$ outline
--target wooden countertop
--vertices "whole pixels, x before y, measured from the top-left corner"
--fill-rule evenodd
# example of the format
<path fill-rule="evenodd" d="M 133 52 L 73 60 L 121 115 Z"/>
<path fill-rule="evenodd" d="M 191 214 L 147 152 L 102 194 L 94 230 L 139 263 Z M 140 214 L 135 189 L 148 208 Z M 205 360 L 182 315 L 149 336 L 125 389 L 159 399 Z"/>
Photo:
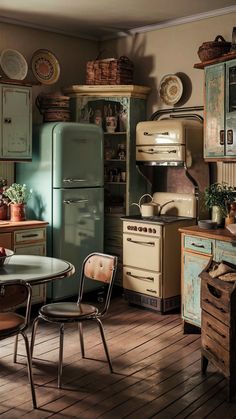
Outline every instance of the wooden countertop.
<path fill-rule="evenodd" d="M 33 220 L 29 220 L 17 222 L 12 222 L 9 220 L 0 220 L 0 233 L 10 231 L 13 229 L 15 230 L 19 230 L 27 228 L 35 228 L 46 227 L 48 224 L 49 223 L 45 221 Z"/>
<path fill-rule="evenodd" d="M 199 228 L 197 225 L 187 227 L 179 228 L 179 232 L 192 235 L 199 236 L 206 238 L 214 239 L 219 240 L 231 242 L 236 241 L 236 236 L 230 233 L 228 229 L 222 228 L 214 229 L 210 229 L 208 230 Z"/>

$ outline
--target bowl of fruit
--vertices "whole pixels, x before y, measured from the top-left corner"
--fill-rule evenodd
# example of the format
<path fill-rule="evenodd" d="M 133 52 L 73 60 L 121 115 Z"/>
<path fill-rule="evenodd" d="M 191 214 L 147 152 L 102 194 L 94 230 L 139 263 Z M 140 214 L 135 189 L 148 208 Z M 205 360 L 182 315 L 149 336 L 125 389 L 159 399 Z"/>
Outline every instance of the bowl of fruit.
<path fill-rule="evenodd" d="M 4 266 L 3 265 L 8 263 L 11 257 L 14 253 L 12 250 L 2 247 L 0 247 L 0 267 Z"/>

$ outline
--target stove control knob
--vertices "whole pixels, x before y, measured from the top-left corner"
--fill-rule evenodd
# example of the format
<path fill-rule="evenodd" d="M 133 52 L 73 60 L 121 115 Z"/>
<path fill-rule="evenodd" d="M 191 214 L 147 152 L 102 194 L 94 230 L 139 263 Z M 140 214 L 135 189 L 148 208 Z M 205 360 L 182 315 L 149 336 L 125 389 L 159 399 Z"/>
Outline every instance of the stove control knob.
<path fill-rule="evenodd" d="M 147 228 L 145 226 L 143 229 L 143 232 L 147 232 Z"/>
<path fill-rule="evenodd" d="M 152 231 L 152 228 L 149 228 L 148 231 L 150 233 L 152 233 L 153 229 Z"/>
<path fill-rule="evenodd" d="M 142 227 L 138 227 L 138 231 L 142 232 L 141 231 L 143 230 Z"/>
<path fill-rule="evenodd" d="M 154 227 L 153 229 L 153 233 L 155 234 L 156 233 L 156 229 Z"/>
<path fill-rule="evenodd" d="M 127 230 L 131 230 L 131 226 L 129 224 L 127 227 Z"/>
<path fill-rule="evenodd" d="M 137 231 L 137 226 L 134 226 L 133 229 L 135 231 Z"/>

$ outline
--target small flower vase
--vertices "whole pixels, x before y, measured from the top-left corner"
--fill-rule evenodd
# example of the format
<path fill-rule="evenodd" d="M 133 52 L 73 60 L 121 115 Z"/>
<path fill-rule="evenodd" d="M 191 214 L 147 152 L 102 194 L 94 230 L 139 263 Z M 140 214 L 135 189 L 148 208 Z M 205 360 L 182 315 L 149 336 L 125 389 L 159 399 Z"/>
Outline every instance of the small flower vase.
<path fill-rule="evenodd" d="M 8 206 L 5 204 L 4 204 L 0 206 L 0 220 L 6 220 L 8 217 Z"/>
<path fill-rule="evenodd" d="M 219 206 L 213 206 L 212 209 L 212 221 L 216 222 L 218 226 L 222 225 L 223 217 L 221 209 Z"/>
<path fill-rule="evenodd" d="M 25 204 L 23 203 L 18 203 L 20 204 L 14 203 L 16 204 L 11 203 L 13 204 L 10 204 L 10 221 L 13 222 L 25 221 L 26 219 Z"/>

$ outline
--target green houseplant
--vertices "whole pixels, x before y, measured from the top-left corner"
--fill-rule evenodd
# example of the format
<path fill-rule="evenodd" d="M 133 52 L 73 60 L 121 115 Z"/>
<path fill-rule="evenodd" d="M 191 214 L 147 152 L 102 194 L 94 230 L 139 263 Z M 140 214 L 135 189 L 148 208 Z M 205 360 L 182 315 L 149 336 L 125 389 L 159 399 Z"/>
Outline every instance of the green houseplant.
<path fill-rule="evenodd" d="M 5 194 L 5 192 L 7 188 L 7 183 L 6 179 L 0 178 L 0 220 L 4 220 L 7 219 L 8 213 L 8 208 L 9 200 Z"/>
<path fill-rule="evenodd" d="M 25 184 L 21 184 L 13 183 L 4 193 L 7 198 L 9 199 L 10 207 L 10 220 L 14 222 L 20 221 L 24 221 L 26 219 L 25 210 L 25 206 L 32 194 L 32 189 L 29 189 Z"/>
<path fill-rule="evenodd" d="M 212 210 L 212 220 L 218 222 L 216 223 L 221 224 L 220 219 L 227 216 L 229 209 L 229 204 L 235 201 L 236 196 L 236 192 L 233 187 L 230 186 L 226 183 L 213 183 L 206 188 L 204 192 L 204 200 L 206 208 Z"/>

